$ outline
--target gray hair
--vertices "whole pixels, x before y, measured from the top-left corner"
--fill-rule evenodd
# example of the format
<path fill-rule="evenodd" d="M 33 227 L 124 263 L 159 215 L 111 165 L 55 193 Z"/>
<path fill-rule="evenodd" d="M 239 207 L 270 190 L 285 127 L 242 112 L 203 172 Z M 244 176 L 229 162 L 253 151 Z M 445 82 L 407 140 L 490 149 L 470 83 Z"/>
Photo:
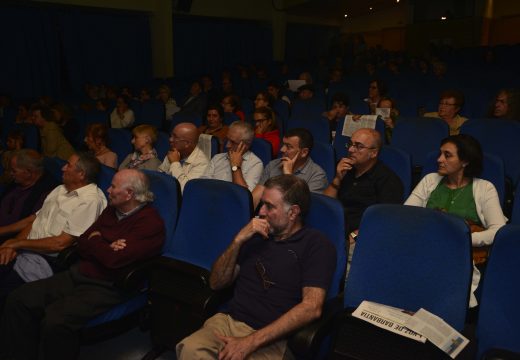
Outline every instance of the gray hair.
<path fill-rule="evenodd" d="M 242 134 L 241 139 L 243 142 L 250 145 L 251 144 L 253 140 L 255 135 L 253 126 L 250 124 L 246 122 L 238 121 L 234 121 L 230 126 L 229 128 L 236 128 L 240 130 Z"/>
<path fill-rule="evenodd" d="M 85 176 L 85 179 L 88 184 L 96 182 L 101 169 L 101 165 L 99 161 L 92 153 L 86 152 L 79 152 L 75 154 L 78 156 L 78 161 L 76 165 L 76 169 L 84 172 Z"/>
<path fill-rule="evenodd" d="M 16 157 L 16 163 L 17 167 L 41 174 L 44 172 L 43 156 L 36 151 L 32 149 L 21 149 L 16 151 L 15 151 L 12 157 Z"/>
<path fill-rule="evenodd" d="M 154 201 L 154 194 L 149 190 L 150 186 L 150 182 L 148 177 L 145 173 L 140 170 L 136 169 L 132 169 L 133 175 L 126 177 L 125 186 L 133 191 L 135 200 L 141 203 L 148 203 Z"/>

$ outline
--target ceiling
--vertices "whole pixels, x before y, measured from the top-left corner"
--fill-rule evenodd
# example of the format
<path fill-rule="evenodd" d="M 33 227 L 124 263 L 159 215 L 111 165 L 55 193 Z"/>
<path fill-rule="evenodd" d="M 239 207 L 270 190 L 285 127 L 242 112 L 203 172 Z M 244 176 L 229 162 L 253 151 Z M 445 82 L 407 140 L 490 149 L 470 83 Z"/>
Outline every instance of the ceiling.
<path fill-rule="evenodd" d="M 286 1 L 286 11 L 288 15 L 311 17 L 315 17 L 325 19 L 332 21 L 338 21 L 343 18 L 346 13 L 349 18 L 355 18 L 365 16 L 371 13 L 387 10 L 396 6 L 405 6 L 406 0 L 400 0 L 398 4 L 396 0 L 294 0 L 292 1 Z"/>

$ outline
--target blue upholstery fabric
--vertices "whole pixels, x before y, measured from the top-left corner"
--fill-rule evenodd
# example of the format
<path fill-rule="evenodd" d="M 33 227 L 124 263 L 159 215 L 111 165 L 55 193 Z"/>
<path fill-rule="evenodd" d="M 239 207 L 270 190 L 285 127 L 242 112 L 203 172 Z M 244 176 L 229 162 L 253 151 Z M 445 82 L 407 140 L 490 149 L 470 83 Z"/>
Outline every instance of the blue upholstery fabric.
<path fill-rule="evenodd" d="M 400 178 L 403 185 L 403 202 L 407 199 L 411 191 L 412 175 L 412 169 L 410 156 L 402 150 L 388 145 L 384 145 L 380 151 L 379 155 L 379 159 L 393 171 Z"/>
<path fill-rule="evenodd" d="M 443 318 L 446 322 L 459 331 L 463 329 L 468 304 L 472 272 L 471 240 L 468 227 L 462 219 L 431 209 L 400 205 L 379 204 L 367 209 L 362 219 L 345 290 L 344 305 L 348 308 L 356 307 L 364 300 L 372 301 L 413 311 L 423 308 Z"/>
<path fill-rule="evenodd" d="M 327 118 L 322 117 L 320 113 L 317 117 L 313 118 L 301 118 L 293 116 L 288 120 L 287 129 L 300 128 L 304 128 L 308 130 L 312 133 L 315 142 L 330 143 L 331 138 L 329 124 Z"/>
<path fill-rule="evenodd" d="M 107 191 L 111 184 L 112 179 L 116 172 L 116 170 L 108 166 L 101 164 L 100 172 L 98 175 L 97 182 L 96 182 L 98 186 L 103 192 L 108 200 L 108 191 Z"/>
<path fill-rule="evenodd" d="M 406 152 L 411 156 L 412 166 L 424 166 L 426 162 L 428 153 L 437 150 L 442 139 L 446 138 L 449 134 L 449 128 L 446 122 L 441 119 L 435 118 L 402 118 L 396 124 L 392 136 L 391 145 L 401 149 Z"/>
<path fill-rule="evenodd" d="M 272 159 L 272 147 L 271 143 L 266 140 L 259 138 L 254 138 L 250 148 L 250 151 L 254 153 L 257 157 L 261 159 L 264 165 L 264 168 Z"/>
<path fill-rule="evenodd" d="M 136 114 L 135 125 L 146 124 L 154 126 L 158 129 L 161 129 L 165 118 L 165 108 L 163 103 L 159 101 L 154 100 L 150 100 L 150 101 L 140 104 L 140 109 Z"/>
<path fill-rule="evenodd" d="M 520 358 L 520 329 L 518 325 L 520 321 L 520 313 L 517 308 L 520 301 L 520 226 L 514 225 L 506 225 L 497 232 L 492 250 L 488 262 L 483 282 L 483 286 L 479 312 L 479 318 L 477 327 L 478 351 L 478 359 L 486 351 L 493 348 L 498 348 L 516 352 Z"/>
<path fill-rule="evenodd" d="M 129 130 L 125 129 L 118 129 L 108 128 L 108 145 L 111 150 L 117 154 L 118 158 L 118 163 L 121 163 L 126 157 L 129 154 L 134 150 L 131 142 L 132 138 L 132 134 Z"/>
<path fill-rule="evenodd" d="M 333 147 L 328 143 L 319 142 L 315 142 L 312 150 L 310 155 L 312 159 L 316 164 L 320 165 L 325 172 L 328 180 L 330 183 L 334 179 L 336 168 L 335 155 Z"/>
<path fill-rule="evenodd" d="M 170 149 L 169 139 L 169 135 L 163 131 L 159 131 L 157 140 L 155 144 L 155 148 L 157 152 L 158 156 L 158 157 L 162 162 L 163 160 Z"/>

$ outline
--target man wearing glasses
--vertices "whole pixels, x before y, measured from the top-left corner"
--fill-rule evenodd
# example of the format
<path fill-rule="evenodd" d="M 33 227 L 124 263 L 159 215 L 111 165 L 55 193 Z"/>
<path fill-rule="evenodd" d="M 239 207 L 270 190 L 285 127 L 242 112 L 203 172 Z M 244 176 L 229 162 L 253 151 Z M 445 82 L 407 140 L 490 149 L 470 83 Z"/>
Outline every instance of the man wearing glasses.
<path fill-rule="evenodd" d="M 177 356 L 178 360 L 212 358 L 225 359 L 279 359 L 292 355 L 287 350 L 286 337 L 299 328 L 320 317 L 326 293 L 335 270 L 336 256 L 334 245 L 321 233 L 304 225 L 303 220 L 310 205 L 310 191 L 305 181 L 293 175 L 282 175 L 269 179 L 265 184 L 260 215 L 240 230 L 224 253 L 214 263 L 210 277 L 210 288 L 217 290 L 234 285 L 234 294 L 226 313 L 219 313 L 207 320 L 202 328 L 177 344 Z"/>
<path fill-rule="evenodd" d="M 377 159 L 382 143 L 380 133 L 373 129 L 359 129 L 353 133 L 350 141 L 346 144 L 348 152 L 347 157 L 343 158 L 338 162 L 336 176 L 325 190 L 324 194 L 340 200 L 343 206 L 345 218 L 345 224 L 350 244 L 349 263 L 352 255 L 359 226 L 363 213 L 370 205 L 382 203 L 401 203 L 403 198 L 403 185 L 398 176 L 390 169 Z M 350 266 L 347 265 L 347 273 Z"/>
<path fill-rule="evenodd" d="M 179 182 L 182 191 L 185 185 L 189 180 L 201 177 L 209 163 L 208 159 L 204 153 L 197 145 L 199 137 L 199 133 L 195 125 L 191 123 L 180 123 L 174 127 L 169 138 L 170 148 L 162 164 L 159 166 L 158 171 L 174 176 Z"/>

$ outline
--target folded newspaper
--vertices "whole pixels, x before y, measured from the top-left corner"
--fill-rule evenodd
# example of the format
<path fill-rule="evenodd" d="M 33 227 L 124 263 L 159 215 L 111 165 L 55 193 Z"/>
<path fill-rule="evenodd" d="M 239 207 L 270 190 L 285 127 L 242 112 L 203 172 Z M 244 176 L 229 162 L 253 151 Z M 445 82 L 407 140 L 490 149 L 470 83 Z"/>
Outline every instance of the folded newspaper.
<path fill-rule="evenodd" d="M 351 137 L 354 132 L 359 129 L 364 128 L 368 128 L 375 129 L 377 117 L 376 115 L 364 115 L 357 117 L 355 121 L 353 115 L 346 115 L 342 132 L 343 136 Z"/>
<path fill-rule="evenodd" d="M 454 359 L 464 348 L 470 341 L 459 333 L 439 317 L 421 308 L 415 314 L 405 310 L 369 301 L 363 301 L 359 306 L 351 315 L 379 327 L 408 338 L 424 343 L 427 339 L 447 354 Z"/>

